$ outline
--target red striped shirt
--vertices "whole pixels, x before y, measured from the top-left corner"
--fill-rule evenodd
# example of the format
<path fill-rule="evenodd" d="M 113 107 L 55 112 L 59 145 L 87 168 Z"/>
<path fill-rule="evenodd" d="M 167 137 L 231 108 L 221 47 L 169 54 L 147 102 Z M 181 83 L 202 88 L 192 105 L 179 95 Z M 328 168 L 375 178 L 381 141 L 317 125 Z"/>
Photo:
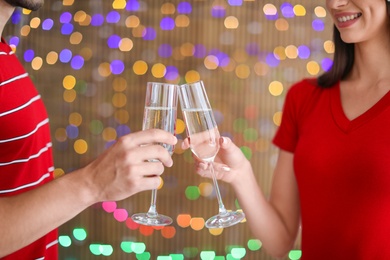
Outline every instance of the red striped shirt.
<path fill-rule="evenodd" d="M 9 46 L 3 40 L 0 44 L 0 196 L 12 196 L 35 188 L 52 180 L 54 167 L 53 162 L 49 123 L 48 116 L 40 96 L 28 75 Z M 40 239 L 20 250 L 2 259 L 58 259 L 57 252 L 57 230 L 54 230 Z"/>

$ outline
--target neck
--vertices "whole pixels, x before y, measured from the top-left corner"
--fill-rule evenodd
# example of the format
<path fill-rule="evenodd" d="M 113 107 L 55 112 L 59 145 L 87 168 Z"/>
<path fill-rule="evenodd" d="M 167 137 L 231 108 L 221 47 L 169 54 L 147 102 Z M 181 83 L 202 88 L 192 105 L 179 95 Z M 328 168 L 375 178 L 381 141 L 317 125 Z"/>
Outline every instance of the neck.
<path fill-rule="evenodd" d="M 0 0 L 0 37 L 2 37 L 2 34 L 5 26 L 15 9 L 16 8 L 12 6 L 7 3 L 3 0 Z"/>

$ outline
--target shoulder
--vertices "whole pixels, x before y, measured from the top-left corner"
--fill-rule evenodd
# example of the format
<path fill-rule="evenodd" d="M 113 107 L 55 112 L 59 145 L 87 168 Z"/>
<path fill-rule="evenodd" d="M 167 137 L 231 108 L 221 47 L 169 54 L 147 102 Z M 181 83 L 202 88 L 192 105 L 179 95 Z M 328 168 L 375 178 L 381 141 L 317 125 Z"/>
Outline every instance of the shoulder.
<path fill-rule="evenodd" d="M 313 78 L 306 78 L 292 85 L 288 90 L 287 95 L 290 96 L 295 96 L 300 97 L 309 96 L 314 93 L 322 90 L 322 89 L 317 83 L 317 79 Z"/>

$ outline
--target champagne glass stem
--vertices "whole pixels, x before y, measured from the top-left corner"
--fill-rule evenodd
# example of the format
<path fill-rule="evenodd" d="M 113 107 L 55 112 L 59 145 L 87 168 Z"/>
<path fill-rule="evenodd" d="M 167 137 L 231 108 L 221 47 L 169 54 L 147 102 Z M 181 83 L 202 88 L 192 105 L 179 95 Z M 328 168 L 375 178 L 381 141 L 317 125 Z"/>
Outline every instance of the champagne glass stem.
<path fill-rule="evenodd" d="M 150 217 L 156 217 L 158 214 L 156 210 L 156 205 L 157 193 L 157 189 L 153 189 L 152 192 L 151 200 L 151 204 L 147 214 Z"/>
<path fill-rule="evenodd" d="M 219 187 L 215 173 L 213 165 L 213 162 L 209 162 L 209 167 L 211 174 L 214 185 L 215 190 L 217 197 L 219 208 L 219 215 L 224 215 L 228 212 L 227 211 L 223 203 L 220 192 Z"/>

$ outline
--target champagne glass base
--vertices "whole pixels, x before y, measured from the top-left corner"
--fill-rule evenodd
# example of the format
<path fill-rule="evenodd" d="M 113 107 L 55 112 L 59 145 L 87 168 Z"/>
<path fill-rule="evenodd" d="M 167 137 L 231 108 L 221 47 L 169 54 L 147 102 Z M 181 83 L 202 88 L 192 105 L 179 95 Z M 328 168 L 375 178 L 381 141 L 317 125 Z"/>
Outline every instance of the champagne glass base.
<path fill-rule="evenodd" d="M 245 214 L 243 212 L 239 211 L 234 211 L 236 212 L 227 212 L 223 214 L 219 214 L 214 216 L 210 218 L 206 221 L 205 226 L 210 229 L 211 228 L 224 228 L 232 226 L 239 223 L 245 218 Z"/>
<path fill-rule="evenodd" d="M 131 216 L 131 217 L 133 221 L 139 224 L 150 226 L 164 226 L 172 224 L 173 222 L 171 218 L 167 216 L 159 214 L 152 216 L 150 214 L 146 213 L 138 213 Z"/>

